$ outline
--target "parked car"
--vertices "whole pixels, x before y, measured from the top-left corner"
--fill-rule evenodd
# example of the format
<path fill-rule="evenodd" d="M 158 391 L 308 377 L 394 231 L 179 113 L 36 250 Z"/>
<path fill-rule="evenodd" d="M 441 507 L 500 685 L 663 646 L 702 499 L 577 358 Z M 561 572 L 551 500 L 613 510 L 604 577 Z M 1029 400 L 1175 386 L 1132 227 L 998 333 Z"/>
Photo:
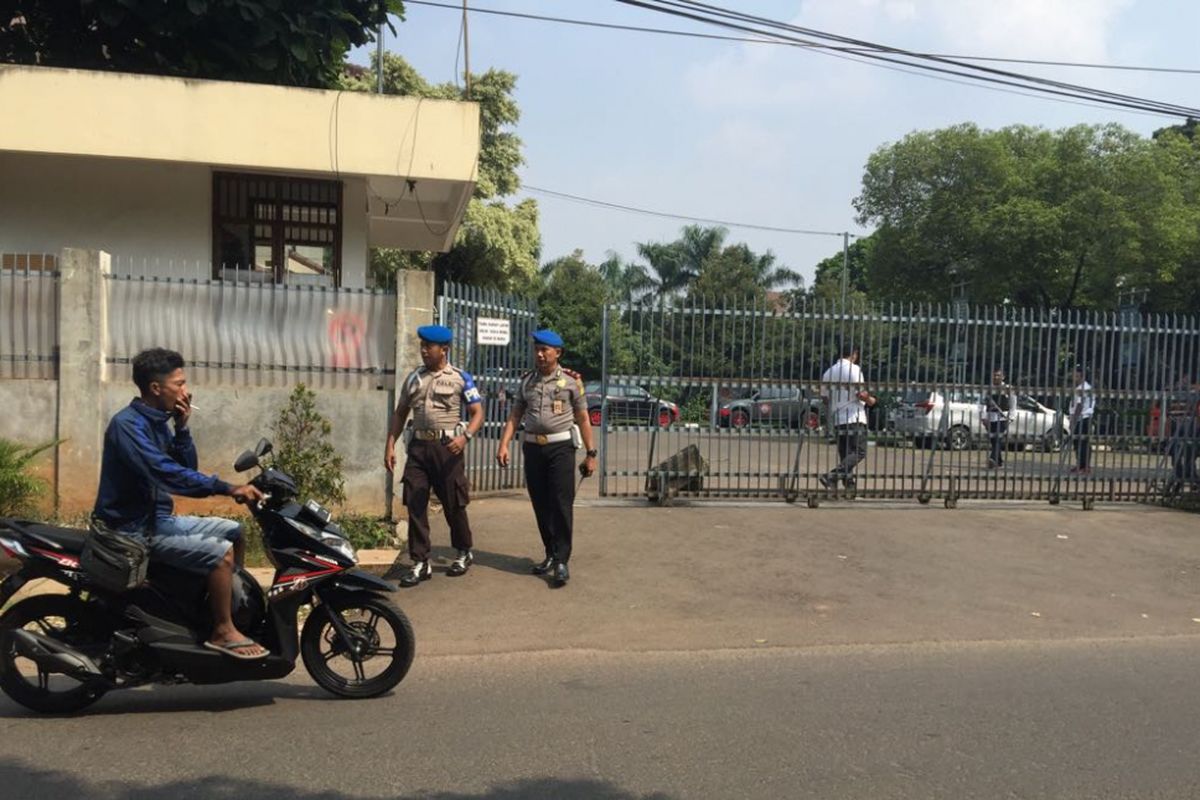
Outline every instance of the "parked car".
<path fill-rule="evenodd" d="M 654 425 L 666 427 L 678 421 L 681 412 L 677 404 L 653 396 L 640 386 L 616 384 L 609 384 L 606 399 L 608 423 L 615 424 Z M 589 418 L 593 426 L 599 426 L 601 422 L 602 398 L 600 381 L 585 383 L 585 391 L 588 403 Z"/>
<path fill-rule="evenodd" d="M 797 429 L 803 426 L 811 430 L 821 428 L 823 403 L 819 397 L 811 396 L 804 390 L 798 387 L 765 387 L 754 392 L 750 397 L 731 401 L 722 405 L 718 411 L 717 420 L 718 426 L 737 429 L 755 426 Z"/>
<path fill-rule="evenodd" d="M 951 392 L 948 397 L 934 390 L 911 390 L 903 394 L 893 414 L 892 427 L 899 434 L 919 440 L 932 441 L 940 437 L 944 446 L 951 450 L 964 450 L 987 440 L 987 425 L 982 417 L 981 396 L 971 393 Z M 1011 444 L 1032 444 L 1050 452 L 1060 450 L 1068 437 L 1068 420 L 1029 395 L 1017 394 L 1015 408 L 1010 411 L 1007 441 Z"/>

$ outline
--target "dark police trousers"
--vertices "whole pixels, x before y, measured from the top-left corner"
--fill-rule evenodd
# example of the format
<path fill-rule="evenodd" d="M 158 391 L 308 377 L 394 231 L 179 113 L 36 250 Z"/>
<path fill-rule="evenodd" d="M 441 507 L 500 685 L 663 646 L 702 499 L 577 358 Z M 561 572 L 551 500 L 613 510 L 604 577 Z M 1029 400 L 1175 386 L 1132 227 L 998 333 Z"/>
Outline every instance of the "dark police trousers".
<path fill-rule="evenodd" d="M 575 449 L 571 441 L 541 445 L 526 443 L 523 448 L 526 483 L 547 557 L 564 564 L 568 563 L 572 548 L 573 504 L 576 492 L 575 475 Z"/>
<path fill-rule="evenodd" d="M 464 468 L 464 454 L 453 455 L 441 441 L 414 439 L 409 446 L 403 476 L 403 501 L 408 513 L 408 545 L 410 555 L 414 561 L 428 561 L 431 545 L 427 511 L 431 488 L 441 502 L 450 531 L 452 546 L 460 551 L 472 548 L 472 534 L 469 525 L 466 507 L 469 502 L 468 484 Z"/>

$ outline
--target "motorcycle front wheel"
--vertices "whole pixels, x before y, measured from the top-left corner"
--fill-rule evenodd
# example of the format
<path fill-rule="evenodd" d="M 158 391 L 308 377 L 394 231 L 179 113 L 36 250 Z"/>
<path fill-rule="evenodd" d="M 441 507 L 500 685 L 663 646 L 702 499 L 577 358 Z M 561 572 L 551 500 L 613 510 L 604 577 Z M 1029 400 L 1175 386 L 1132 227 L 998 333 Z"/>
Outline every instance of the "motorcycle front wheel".
<path fill-rule="evenodd" d="M 394 688 L 406 675 L 414 658 L 415 644 L 411 625 L 405 614 L 389 600 L 381 595 L 358 593 L 316 606 L 304 624 L 301 637 L 301 655 L 307 670 L 317 684 L 333 694 L 349 698 L 369 698 L 378 696 Z M 349 643 L 339 634 L 331 619 L 331 614 L 337 614 L 349 635 Z"/>
<path fill-rule="evenodd" d="M 30 596 L 9 608 L 0 619 L 0 629 L 23 629 L 45 636 L 96 658 L 106 648 L 109 635 L 99 618 L 86 603 L 76 597 L 55 594 Z M 12 643 L 5 640 L 5 644 L 0 655 L 0 689 L 17 703 L 39 713 L 62 714 L 77 712 L 91 705 L 105 693 L 104 689 L 93 684 L 84 684 L 63 674 L 47 672 L 32 661 L 20 655 Z"/>

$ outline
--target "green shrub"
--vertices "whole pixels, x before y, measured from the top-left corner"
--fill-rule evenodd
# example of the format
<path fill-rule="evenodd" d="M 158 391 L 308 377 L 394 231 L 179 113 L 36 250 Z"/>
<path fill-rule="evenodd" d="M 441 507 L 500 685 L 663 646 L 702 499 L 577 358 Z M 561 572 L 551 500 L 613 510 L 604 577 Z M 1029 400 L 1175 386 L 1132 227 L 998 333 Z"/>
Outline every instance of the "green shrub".
<path fill-rule="evenodd" d="M 356 550 L 371 549 L 385 549 L 393 546 L 395 537 L 395 523 L 367 515 L 344 515 L 335 520 Z"/>
<path fill-rule="evenodd" d="M 0 516 L 20 516 L 29 515 L 33 512 L 35 500 L 45 492 L 45 482 L 32 475 L 29 469 L 30 462 L 38 455 L 56 445 L 58 440 L 31 447 L 27 447 L 6 439 L 0 438 Z"/>
<path fill-rule="evenodd" d="M 680 407 L 680 421 L 687 423 L 698 423 L 706 425 L 710 423 L 711 406 L 711 395 L 704 392 L 695 394 Z"/>
<path fill-rule="evenodd" d="M 272 427 L 274 466 L 295 479 L 301 499 L 311 498 L 324 505 L 342 505 L 346 499 L 344 487 L 343 460 L 336 452 L 331 439 L 332 425 L 316 408 L 316 394 L 301 383 L 293 390 L 286 405 L 280 411 Z"/>

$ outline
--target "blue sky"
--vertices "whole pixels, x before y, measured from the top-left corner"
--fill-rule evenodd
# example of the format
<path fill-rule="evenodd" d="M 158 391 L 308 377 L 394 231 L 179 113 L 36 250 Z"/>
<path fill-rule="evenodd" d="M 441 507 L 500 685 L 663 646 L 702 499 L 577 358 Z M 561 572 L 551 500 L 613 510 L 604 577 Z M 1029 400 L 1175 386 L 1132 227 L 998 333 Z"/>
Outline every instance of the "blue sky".
<path fill-rule="evenodd" d="M 855 225 L 851 201 L 858 194 L 864 162 L 873 150 L 910 132 L 970 121 L 989 128 L 1019 123 L 1056 128 L 1081 123 L 1117 122 L 1146 135 L 1172 119 L 1049 101 L 902 74 L 793 48 L 666 37 L 473 14 L 470 23 L 470 59 L 474 73 L 494 66 L 518 74 L 517 99 L 523 115 L 517 131 L 525 143 L 524 181 L 532 186 L 675 213 L 788 227 L 866 233 Z M 1200 3 L 1187 0 L 732 0 L 724 5 L 771 18 L 925 52 L 1198 68 L 1194 33 L 1200 29 Z M 684 223 L 594 208 L 534 194 L 540 205 L 544 261 L 580 249 L 595 263 L 610 249 L 632 258 L 636 241 L 673 240 Z M 461 13 L 411 4 L 396 36 L 387 35 L 387 50 L 402 54 L 431 81 L 453 80 Z M 1020 71 L 1187 105 L 1200 105 L 1200 76 L 1017 65 Z M 689 23 L 605 0 L 470 0 L 470 6 L 663 28 L 689 28 Z M 730 228 L 730 239 L 772 252 L 810 279 L 815 262 L 840 250 L 840 238 L 789 235 Z M 365 49 L 350 58 L 365 64 Z"/>

